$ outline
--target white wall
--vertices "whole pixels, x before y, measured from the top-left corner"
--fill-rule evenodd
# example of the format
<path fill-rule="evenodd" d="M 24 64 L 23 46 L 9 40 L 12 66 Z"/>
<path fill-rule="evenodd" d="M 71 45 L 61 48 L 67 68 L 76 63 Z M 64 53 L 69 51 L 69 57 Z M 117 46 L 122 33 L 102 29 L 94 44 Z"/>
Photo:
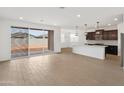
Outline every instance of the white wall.
<path fill-rule="evenodd" d="M 10 33 L 11 35 L 9 27 L 7 25 L 4 20 L 0 20 L 0 61 L 9 60 L 10 58 L 10 49 L 11 45 L 10 42 L 11 44 L 10 38 L 10 36 L 11 38 Z"/>
<path fill-rule="evenodd" d="M 9 60 L 11 59 L 11 31 L 10 27 L 13 26 L 29 27 L 36 28 L 42 28 L 52 30 L 54 30 L 54 52 L 61 52 L 60 39 L 60 28 L 58 27 L 46 25 L 37 24 L 28 22 L 20 21 L 12 20 L 10 19 L 0 18 L 0 43 L 1 41 L 0 50 L 0 61 Z"/>
<path fill-rule="evenodd" d="M 78 42 L 71 42 L 70 36 L 71 34 L 75 34 L 77 32 L 75 31 L 77 30 L 73 29 L 62 28 L 61 31 L 61 48 L 65 48 L 74 46 L 75 45 L 81 45 L 79 44 L 83 43 L 82 35 L 82 31 L 80 29 L 78 32 L 79 39 Z"/>

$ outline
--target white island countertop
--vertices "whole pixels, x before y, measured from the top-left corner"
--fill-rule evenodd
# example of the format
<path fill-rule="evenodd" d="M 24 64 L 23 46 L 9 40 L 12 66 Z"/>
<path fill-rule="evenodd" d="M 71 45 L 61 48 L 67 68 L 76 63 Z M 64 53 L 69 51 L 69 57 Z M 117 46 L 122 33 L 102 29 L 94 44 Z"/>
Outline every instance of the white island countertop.
<path fill-rule="evenodd" d="M 79 45 L 77 46 L 73 46 L 73 50 L 72 48 L 73 53 L 74 53 L 87 56 L 96 58 L 104 60 L 105 58 L 105 47 L 108 47 L 103 45 L 102 46 L 100 45 Z"/>

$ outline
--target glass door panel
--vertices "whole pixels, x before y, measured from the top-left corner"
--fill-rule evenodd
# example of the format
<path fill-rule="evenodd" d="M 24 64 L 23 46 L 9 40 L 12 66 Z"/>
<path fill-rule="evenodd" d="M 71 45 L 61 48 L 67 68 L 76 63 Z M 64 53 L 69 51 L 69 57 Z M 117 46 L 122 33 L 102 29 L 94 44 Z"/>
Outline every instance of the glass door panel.
<path fill-rule="evenodd" d="M 28 56 L 28 29 L 18 28 L 11 28 L 11 58 L 21 57 L 24 56 Z"/>
<path fill-rule="evenodd" d="M 29 36 L 30 34 L 29 38 L 30 36 L 29 41 L 29 47 L 30 55 L 41 54 L 45 53 L 44 52 L 44 49 L 47 49 L 47 43 L 46 45 L 47 41 L 46 43 L 47 40 L 44 40 L 44 38 L 45 34 L 46 36 L 45 31 L 37 30 L 29 30 Z"/>

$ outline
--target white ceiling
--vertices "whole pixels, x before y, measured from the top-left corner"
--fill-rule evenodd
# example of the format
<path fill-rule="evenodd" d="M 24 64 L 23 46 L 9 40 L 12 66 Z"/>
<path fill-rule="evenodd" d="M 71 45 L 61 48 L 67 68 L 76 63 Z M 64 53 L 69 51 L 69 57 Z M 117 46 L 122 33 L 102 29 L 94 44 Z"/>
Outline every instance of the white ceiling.
<path fill-rule="evenodd" d="M 19 17 L 23 17 L 24 19 L 22 20 L 37 23 L 41 23 L 40 21 L 41 20 L 45 20 L 42 23 L 45 24 L 53 25 L 56 24 L 57 26 L 64 27 L 69 27 L 67 28 L 75 27 L 77 25 L 83 28 L 84 24 L 88 24 L 88 27 L 93 27 L 95 26 L 97 21 L 100 21 L 100 25 L 103 26 L 109 26 L 106 24 L 110 24 L 115 25 L 121 22 L 122 22 L 122 15 L 124 12 L 124 8 L 106 8 L 92 7 L 88 8 L 82 7 L 83 8 L 79 7 L 78 8 L 74 7 L 66 7 L 63 9 L 56 7 L 25 7 L 21 7 L 15 8 L 17 7 L 5 8 L 6 7 L 2 8 L 1 6 L 0 11 L 0 16 L 3 17 L 19 20 Z M 118 21 L 114 21 L 114 19 L 115 17 L 119 19 Z M 82 16 L 79 18 L 76 17 L 78 16 L 75 16 L 79 14 Z"/>

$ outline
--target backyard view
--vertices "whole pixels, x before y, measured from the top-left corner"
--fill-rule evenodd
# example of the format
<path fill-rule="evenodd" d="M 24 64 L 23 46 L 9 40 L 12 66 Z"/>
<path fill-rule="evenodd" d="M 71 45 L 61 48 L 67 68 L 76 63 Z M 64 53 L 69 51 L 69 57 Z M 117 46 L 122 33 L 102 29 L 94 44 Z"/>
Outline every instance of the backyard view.
<path fill-rule="evenodd" d="M 45 51 L 46 50 L 48 50 L 48 31 L 42 31 L 34 30 L 30 30 L 29 32 L 30 36 L 29 41 L 29 47 L 30 55 L 37 54 L 39 54 Z"/>

